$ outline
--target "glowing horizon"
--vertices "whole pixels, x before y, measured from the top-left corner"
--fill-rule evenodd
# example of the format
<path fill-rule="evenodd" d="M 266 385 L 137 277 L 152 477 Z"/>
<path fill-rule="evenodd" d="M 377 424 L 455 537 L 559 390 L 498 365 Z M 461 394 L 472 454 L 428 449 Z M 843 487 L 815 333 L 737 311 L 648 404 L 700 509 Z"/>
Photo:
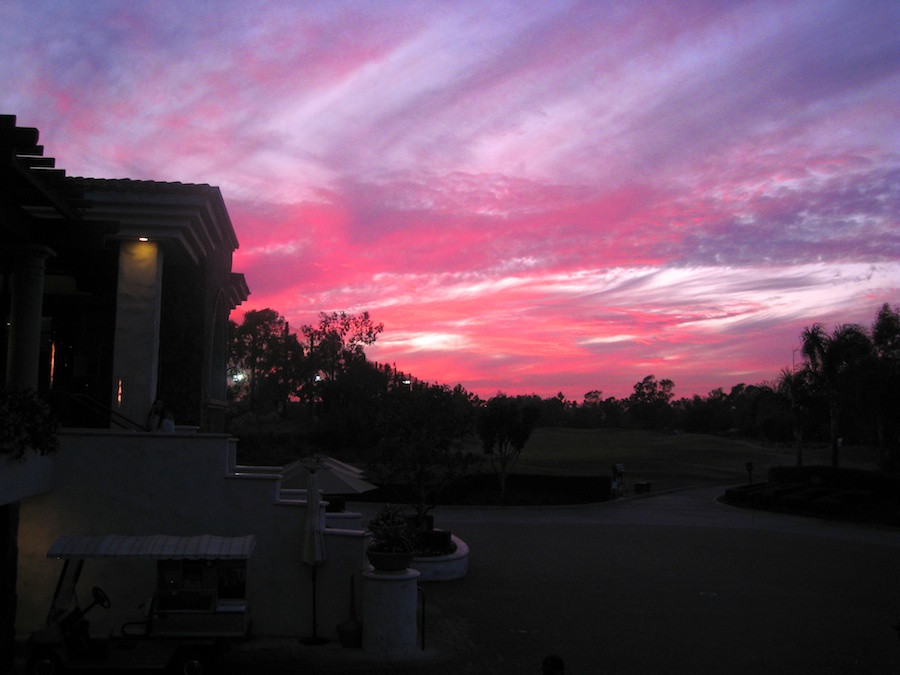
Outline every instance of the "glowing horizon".
<path fill-rule="evenodd" d="M 580 399 L 591 389 L 622 398 L 647 374 L 674 380 L 676 398 L 775 379 L 790 362 L 801 329 L 813 322 L 870 324 L 882 303 L 900 304 L 900 32 L 900 3 L 875 2 L 862 12 L 852 3 L 814 1 L 654 3 L 563 2 L 415 3 L 236 1 L 135 4 L 39 0 L 0 7 L 0 54 L 7 65 L 0 77 L 0 110 L 39 130 L 47 151 L 69 175 L 205 183 L 220 186 L 240 242 L 233 269 L 246 274 L 252 295 L 233 318 L 250 309 L 273 308 L 298 329 L 324 311 L 366 311 L 386 328 L 368 355 L 427 381 L 460 384 L 484 397 L 499 391 Z"/>

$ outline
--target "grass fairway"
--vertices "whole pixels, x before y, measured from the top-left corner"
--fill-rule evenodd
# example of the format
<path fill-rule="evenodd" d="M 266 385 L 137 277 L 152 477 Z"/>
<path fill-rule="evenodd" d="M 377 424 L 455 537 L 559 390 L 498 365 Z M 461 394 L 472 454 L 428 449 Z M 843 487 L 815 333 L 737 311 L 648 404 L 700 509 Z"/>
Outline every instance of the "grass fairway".
<path fill-rule="evenodd" d="M 790 450 L 778 451 L 735 440 L 703 435 L 685 434 L 666 434 L 615 429 L 537 428 L 522 453 L 514 473 L 554 475 L 610 475 L 611 464 L 624 463 L 626 471 L 626 480 L 629 491 L 635 481 L 650 481 L 653 491 L 704 484 L 738 484 L 747 481 L 746 461 L 754 463 L 754 480 L 764 480 L 769 466 L 794 463 L 795 459 Z"/>

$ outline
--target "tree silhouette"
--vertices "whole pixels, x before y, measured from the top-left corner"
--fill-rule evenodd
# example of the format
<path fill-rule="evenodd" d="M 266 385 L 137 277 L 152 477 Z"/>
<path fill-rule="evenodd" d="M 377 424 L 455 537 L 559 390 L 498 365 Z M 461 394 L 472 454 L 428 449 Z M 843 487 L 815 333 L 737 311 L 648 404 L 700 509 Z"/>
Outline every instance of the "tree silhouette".
<path fill-rule="evenodd" d="M 501 496 L 505 493 L 507 477 L 514 467 L 524 447 L 531 435 L 540 414 L 540 408 L 531 401 L 529 397 L 510 397 L 500 394 L 489 400 L 480 413 L 478 421 L 478 432 L 482 442 L 484 452 L 488 457 L 498 477 Z"/>
<path fill-rule="evenodd" d="M 872 367 L 868 374 L 871 409 L 873 414 L 878 445 L 882 464 L 887 468 L 893 468 L 896 458 L 888 456 L 888 439 L 894 439 L 895 444 L 900 430 L 896 414 L 900 407 L 900 308 L 892 308 L 886 303 L 878 310 L 872 329 L 873 356 Z"/>
<path fill-rule="evenodd" d="M 814 399 L 813 387 L 810 376 L 810 370 L 806 368 L 785 368 L 781 372 L 776 389 L 788 404 L 791 415 L 792 433 L 796 457 L 798 466 L 803 466 L 803 453 L 804 431 L 807 416 Z"/>
<path fill-rule="evenodd" d="M 860 367 L 872 353 L 872 342 L 862 327 L 856 324 L 843 324 L 836 327 L 832 334 L 828 335 L 820 323 L 816 323 L 801 332 L 801 348 L 813 387 L 820 391 L 826 403 L 829 423 L 829 437 L 832 467 L 839 464 L 839 433 L 841 412 L 846 407 L 847 394 L 858 390 Z"/>
<path fill-rule="evenodd" d="M 375 324 L 367 312 L 351 316 L 344 312 L 319 313 L 318 326 L 305 325 L 300 329 L 307 342 L 307 377 L 300 394 L 307 405 L 312 437 L 317 444 L 330 451 L 342 446 L 358 446 L 371 440 L 378 414 L 379 399 L 387 392 L 392 370 L 375 366 L 366 360 L 365 347 L 374 343 L 383 329 L 383 324 Z"/>
<path fill-rule="evenodd" d="M 367 312 L 350 316 L 344 312 L 327 313 L 323 312 L 319 314 L 319 326 L 304 325 L 301 330 L 307 341 L 311 361 L 319 373 L 320 380 L 335 380 L 354 362 L 365 359 L 364 347 L 374 343 L 383 329 L 383 323 L 374 324 Z"/>
<path fill-rule="evenodd" d="M 418 525 L 423 526 L 428 511 L 438 503 L 442 490 L 469 472 L 480 458 L 467 450 L 464 444 L 472 433 L 474 413 L 474 397 L 459 385 L 452 389 L 445 385 L 429 384 L 408 381 L 397 383 L 386 396 L 379 422 L 380 440 L 371 466 L 373 474 L 383 482 L 401 487 L 408 493 L 404 496 L 416 506 Z"/>
<path fill-rule="evenodd" d="M 666 378 L 658 382 L 654 375 L 649 375 L 634 385 L 634 393 L 628 398 L 628 409 L 629 415 L 637 424 L 639 428 L 660 431 L 671 425 L 672 411 L 670 404 L 673 394 L 674 383 Z"/>
<path fill-rule="evenodd" d="M 305 359 L 305 351 L 295 334 L 290 333 L 288 322 L 274 310 L 268 309 L 247 311 L 241 324 L 231 322 L 230 367 L 236 399 L 246 398 L 251 410 L 258 412 L 274 409 L 283 415 L 286 404 L 290 397 L 298 393 L 305 378 L 304 368 L 309 366 Z"/>

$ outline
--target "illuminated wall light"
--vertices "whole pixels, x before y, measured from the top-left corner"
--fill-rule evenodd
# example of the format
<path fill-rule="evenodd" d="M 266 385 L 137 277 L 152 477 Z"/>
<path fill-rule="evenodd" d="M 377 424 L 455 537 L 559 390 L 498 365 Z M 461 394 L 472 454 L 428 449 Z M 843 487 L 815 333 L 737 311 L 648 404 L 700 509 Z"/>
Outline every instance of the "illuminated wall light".
<path fill-rule="evenodd" d="M 50 388 L 53 388 L 56 371 L 56 354 L 57 346 L 55 341 L 50 341 Z"/>
<path fill-rule="evenodd" d="M 118 379 L 116 397 L 117 405 L 121 408 L 123 401 L 123 378 Z"/>
<path fill-rule="evenodd" d="M 149 237 L 143 236 L 139 237 L 138 236 L 138 241 L 143 242 L 147 242 L 149 241 Z"/>

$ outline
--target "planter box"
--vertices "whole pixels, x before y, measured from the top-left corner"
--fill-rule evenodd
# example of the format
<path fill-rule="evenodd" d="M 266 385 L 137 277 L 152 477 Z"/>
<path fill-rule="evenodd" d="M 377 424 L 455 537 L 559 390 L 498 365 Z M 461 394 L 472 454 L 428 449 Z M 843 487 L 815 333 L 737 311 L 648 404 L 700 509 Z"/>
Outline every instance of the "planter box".
<path fill-rule="evenodd" d="M 376 571 L 381 572 L 403 572 L 407 570 L 413 559 L 413 552 L 387 552 L 367 550 L 366 554 L 369 562 Z"/>
<path fill-rule="evenodd" d="M 431 530 L 416 531 L 414 534 L 414 539 L 416 543 L 416 551 L 428 555 L 446 555 L 452 552 L 452 535 L 449 530 L 433 529 Z"/>
<path fill-rule="evenodd" d="M 456 550 L 449 555 L 432 557 L 415 557 L 412 563 L 412 568 L 419 571 L 421 581 L 449 581 L 463 578 L 467 573 L 468 566 L 469 548 L 467 544 L 455 536 L 451 537 Z"/>
<path fill-rule="evenodd" d="M 52 490 L 53 462 L 52 457 L 39 455 L 29 451 L 23 459 L 15 461 L 0 456 L 0 504 L 13 503 Z"/>

